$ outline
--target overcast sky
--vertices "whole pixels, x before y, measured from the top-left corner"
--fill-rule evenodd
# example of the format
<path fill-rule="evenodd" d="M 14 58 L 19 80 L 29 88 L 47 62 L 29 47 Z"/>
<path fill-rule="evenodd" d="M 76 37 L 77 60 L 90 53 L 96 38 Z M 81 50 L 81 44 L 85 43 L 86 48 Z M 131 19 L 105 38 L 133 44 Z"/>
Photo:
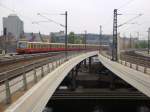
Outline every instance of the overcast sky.
<path fill-rule="evenodd" d="M 69 32 L 73 31 L 76 33 L 83 33 L 86 29 L 88 33 L 99 33 L 99 25 L 102 25 L 103 29 L 103 33 L 107 34 L 111 34 L 112 33 L 112 29 L 113 13 L 114 8 L 119 8 L 118 13 L 124 14 L 119 16 L 118 17 L 118 24 L 121 24 L 132 18 L 134 18 L 138 14 L 140 13 L 144 15 L 134 20 L 133 20 L 130 25 L 129 23 L 119 28 L 119 32 L 123 35 L 127 35 L 128 36 L 131 32 L 133 36 L 136 36 L 137 32 L 140 32 L 140 38 L 147 38 L 147 31 L 149 26 L 150 28 L 150 0 L 0 0 L 0 30 L 2 33 L 2 17 L 6 17 L 10 14 L 12 13 L 16 13 L 21 19 L 24 23 L 24 28 L 25 32 L 40 32 L 45 34 L 49 34 L 51 32 L 56 32 L 60 30 L 64 30 L 64 28 L 54 23 L 50 22 L 44 22 L 39 23 L 39 25 L 36 24 L 32 24 L 32 22 L 37 21 L 45 21 L 47 20 L 37 15 L 37 13 L 40 13 L 45 16 L 62 24 L 64 24 L 64 16 L 58 14 L 68 11 L 68 28 Z"/>

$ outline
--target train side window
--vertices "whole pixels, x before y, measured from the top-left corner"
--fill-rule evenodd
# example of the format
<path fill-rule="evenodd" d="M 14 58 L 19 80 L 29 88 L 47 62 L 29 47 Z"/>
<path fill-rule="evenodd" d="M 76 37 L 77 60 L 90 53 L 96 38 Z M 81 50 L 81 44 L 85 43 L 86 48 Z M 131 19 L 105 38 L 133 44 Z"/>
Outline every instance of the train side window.
<path fill-rule="evenodd" d="M 28 48 L 30 48 L 30 44 L 28 42 Z"/>
<path fill-rule="evenodd" d="M 51 48 L 53 48 L 53 44 L 52 43 Z"/>

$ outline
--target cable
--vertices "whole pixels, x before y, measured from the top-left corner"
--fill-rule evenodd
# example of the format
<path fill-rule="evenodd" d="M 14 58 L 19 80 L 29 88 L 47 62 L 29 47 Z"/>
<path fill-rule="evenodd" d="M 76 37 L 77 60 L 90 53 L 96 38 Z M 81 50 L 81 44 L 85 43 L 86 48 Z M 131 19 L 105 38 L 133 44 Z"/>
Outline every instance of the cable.
<path fill-rule="evenodd" d="M 137 15 L 137 16 L 130 19 L 122 24 L 118 25 L 118 28 L 126 24 L 127 24 L 137 18 L 143 15 L 144 14 L 141 14 Z"/>
<path fill-rule="evenodd" d="M 63 27 L 64 27 L 66 26 L 53 20 L 48 18 L 47 17 L 42 15 L 39 13 L 36 14 L 48 20 L 49 21 L 54 23 Z"/>
<path fill-rule="evenodd" d="M 130 3 L 134 1 L 135 0 L 130 0 L 124 4 L 117 9 L 119 10 L 130 4 Z"/>
<path fill-rule="evenodd" d="M 11 9 L 4 5 L 0 3 L 0 7 L 4 8 L 12 12 L 17 12 L 15 10 Z"/>

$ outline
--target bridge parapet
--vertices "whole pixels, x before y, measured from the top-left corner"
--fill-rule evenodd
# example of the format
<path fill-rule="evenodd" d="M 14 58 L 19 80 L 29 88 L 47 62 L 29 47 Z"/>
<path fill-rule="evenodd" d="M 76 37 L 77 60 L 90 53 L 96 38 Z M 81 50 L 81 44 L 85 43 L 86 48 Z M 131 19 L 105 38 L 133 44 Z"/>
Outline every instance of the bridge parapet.
<path fill-rule="evenodd" d="M 133 69 L 144 73 L 150 75 L 150 59 L 146 58 L 143 59 L 143 58 L 132 56 L 125 55 L 121 55 L 119 60 L 117 62 L 123 65 Z M 112 58 L 107 52 L 103 51 L 102 53 L 101 51 L 101 55 L 111 60 Z"/>

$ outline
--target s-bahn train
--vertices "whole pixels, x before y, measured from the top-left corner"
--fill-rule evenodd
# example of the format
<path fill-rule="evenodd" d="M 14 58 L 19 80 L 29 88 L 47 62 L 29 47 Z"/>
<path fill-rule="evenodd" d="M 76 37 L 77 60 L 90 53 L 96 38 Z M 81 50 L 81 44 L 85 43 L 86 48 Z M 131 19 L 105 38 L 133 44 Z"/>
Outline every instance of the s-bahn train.
<path fill-rule="evenodd" d="M 37 53 L 48 52 L 61 51 L 65 51 L 65 44 L 63 43 L 56 43 L 40 42 L 32 42 L 22 41 L 18 41 L 16 52 L 17 50 L 17 53 L 22 54 Z M 85 50 L 85 44 L 69 44 L 68 42 L 67 49 L 68 51 L 72 51 Z M 86 47 L 86 49 L 90 50 L 94 50 L 99 49 L 99 45 L 89 44 L 87 44 Z M 105 48 L 108 46 L 103 46 L 103 48 Z"/>

